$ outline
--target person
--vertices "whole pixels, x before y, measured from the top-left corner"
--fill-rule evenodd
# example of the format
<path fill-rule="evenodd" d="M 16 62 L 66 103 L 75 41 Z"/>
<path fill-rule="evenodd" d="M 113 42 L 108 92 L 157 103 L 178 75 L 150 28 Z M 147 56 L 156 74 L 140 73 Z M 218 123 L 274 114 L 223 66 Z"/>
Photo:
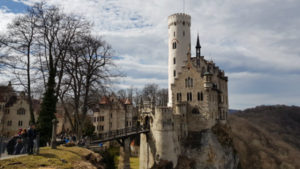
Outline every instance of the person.
<path fill-rule="evenodd" d="M 15 149 L 14 150 L 17 139 L 17 137 L 15 136 L 11 139 L 10 139 L 6 147 L 7 148 L 7 152 L 10 156 L 11 155 L 14 153 Z"/>
<path fill-rule="evenodd" d="M 28 138 L 27 134 L 27 130 L 25 129 L 23 129 L 22 133 L 21 131 L 21 136 L 23 143 L 23 147 L 21 151 L 21 154 L 25 154 L 27 152 L 28 148 L 28 141 L 26 140 L 28 140 L 27 136 Z"/>
<path fill-rule="evenodd" d="M 76 141 L 76 136 L 74 134 L 71 139 L 73 140 L 71 141 L 75 143 Z"/>
<path fill-rule="evenodd" d="M 16 144 L 14 149 L 15 149 L 14 155 L 15 154 L 16 155 L 20 154 L 23 147 L 23 143 L 21 138 L 19 135 L 17 139 L 17 144 Z"/>
<path fill-rule="evenodd" d="M 36 132 L 35 125 L 33 124 L 31 124 L 29 129 L 27 133 L 28 141 L 27 139 L 28 143 L 28 148 L 27 153 L 29 154 L 33 154 L 34 141 L 36 138 Z"/>
<path fill-rule="evenodd" d="M 21 134 L 23 130 L 24 129 L 20 128 L 19 127 L 17 135 L 20 136 L 21 136 Z"/>

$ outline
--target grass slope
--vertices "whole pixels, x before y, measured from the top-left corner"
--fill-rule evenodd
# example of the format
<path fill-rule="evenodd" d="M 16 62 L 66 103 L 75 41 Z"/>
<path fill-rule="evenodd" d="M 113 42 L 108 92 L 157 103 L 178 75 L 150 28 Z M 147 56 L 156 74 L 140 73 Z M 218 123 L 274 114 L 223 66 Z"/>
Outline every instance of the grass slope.
<path fill-rule="evenodd" d="M 35 169 L 33 168 L 54 169 L 58 168 L 61 169 L 67 169 L 76 168 L 74 169 L 85 168 L 90 169 L 95 168 L 93 165 L 86 161 L 81 158 L 83 157 L 90 153 L 91 151 L 83 148 L 77 147 L 66 147 L 60 146 L 56 149 L 50 149 L 49 147 L 45 147 L 40 149 L 40 154 L 38 155 L 31 155 L 14 158 L 10 159 L 2 160 L 0 162 L 0 168 L 11 169 Z"/>

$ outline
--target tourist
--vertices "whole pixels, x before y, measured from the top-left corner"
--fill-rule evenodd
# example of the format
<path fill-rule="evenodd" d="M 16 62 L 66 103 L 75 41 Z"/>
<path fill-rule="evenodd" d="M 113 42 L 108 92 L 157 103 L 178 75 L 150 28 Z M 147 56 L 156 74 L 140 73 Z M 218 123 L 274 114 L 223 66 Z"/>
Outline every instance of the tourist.
<path fill-rule="evenodd" d="M 17 138 L 15 135 L 14 137 L 10 139 L 6 147 L 7 148 L 7 152 L 10 156 L 11 155 L 14 153 L 14 149 L 16 142 Z"/>
<path fill-rule="evenodd" d="M 14 149 L 15 149 L 14 155 L 15 154 L 16 155 L 20 154 L 22 149 L 24 145 L 20 136 L 19 138 L 18 136 L 17 140 L 17 144 L 16 144 Z"/>
<path fill-rule="evenodd" d="M 28 136 L 27 131 L 26 129 L 23 129 L 22 133 L 21 131 L 21 136 L 23 143 L 23 147 L 21 151 L 22 154 L 25 154 L 27 152 L 28 148 L 28 140 L 27 136 L 28 138 L 27 134 Z"/>
<path fill-rule="evenodd" d="M 27 153 L 29 154 L 33 154 L 33 151 L 34 141 L 36 138 L 36 132 L 35 125 L 33 124 L 31 124 L 29 129 L 28 132 L 28 148 Z"/>

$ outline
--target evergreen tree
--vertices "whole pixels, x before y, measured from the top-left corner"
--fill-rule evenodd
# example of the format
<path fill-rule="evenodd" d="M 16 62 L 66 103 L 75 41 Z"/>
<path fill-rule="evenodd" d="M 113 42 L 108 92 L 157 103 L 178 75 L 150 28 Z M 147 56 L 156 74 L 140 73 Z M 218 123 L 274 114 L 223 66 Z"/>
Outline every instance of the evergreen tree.
<path fill-rule="evenodd" d="M 56 108 L 57 98 L 55 95 L 55 72 L 56 72 L 54 69 L 50 70 L 46 92 L 44 94 L 43 100 L 42 102 L 41 109 L 38 120 L 38 130 L 40 134 L 40 144 L 41 146 L 45 146 L 48 141 L 50 141 L 51 136 L 52 132 L 52 120 L 57 117 L 55 117 Z M 50 57 L 50 66 L 52 63 L 52 57 Z"/>

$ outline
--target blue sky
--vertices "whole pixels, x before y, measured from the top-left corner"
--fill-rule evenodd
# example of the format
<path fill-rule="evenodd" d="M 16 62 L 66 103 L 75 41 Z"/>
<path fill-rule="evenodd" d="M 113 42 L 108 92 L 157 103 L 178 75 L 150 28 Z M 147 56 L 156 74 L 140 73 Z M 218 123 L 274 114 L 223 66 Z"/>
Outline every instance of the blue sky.
<path fill-rule="evenodd" d="M 300 47 L 300 1 L 294 0 L 253 0 L 249 1 L 239 0 L 186 0 L 186 13 L 191 14 L 192 20 L 191 32 L 192 38 L 192 46 L 195 46 L 197 31 L 201 38 L 202 52 L 206 59 L 212 59 L 220 68 L 224 69 L 229 79 L 229 98 L 230 108 L 241 109 L 263 104 L 275 104 L 300 105 Z M 167 30 L 167 16 L 177 12 L 182 12 L 182 0 L 150 0 L 146 1 L 134 0 L 46 0 L 48 4 L 60 6 L 65 12 L 79 14 L 94 23 L 94 30 L 96 34 L 100 35 L 113 46 L 115 56 L 120 56 L 116 62 L 122 71 L 127 74 L 127 78 L 119 79 L 120 83 L 114 85 L 114 88 L 126 88 L 131 86 L 142 88 L 144 84 L 151 82 L 156 83 L 165 88 L 167 87 L 167 63 L 168 59 Z M 0 32 L 6 32 L 6 24 L 10 22 L 13 17 L 24 12 L 27 7 L 40 0 L 0 0 Z"/>

